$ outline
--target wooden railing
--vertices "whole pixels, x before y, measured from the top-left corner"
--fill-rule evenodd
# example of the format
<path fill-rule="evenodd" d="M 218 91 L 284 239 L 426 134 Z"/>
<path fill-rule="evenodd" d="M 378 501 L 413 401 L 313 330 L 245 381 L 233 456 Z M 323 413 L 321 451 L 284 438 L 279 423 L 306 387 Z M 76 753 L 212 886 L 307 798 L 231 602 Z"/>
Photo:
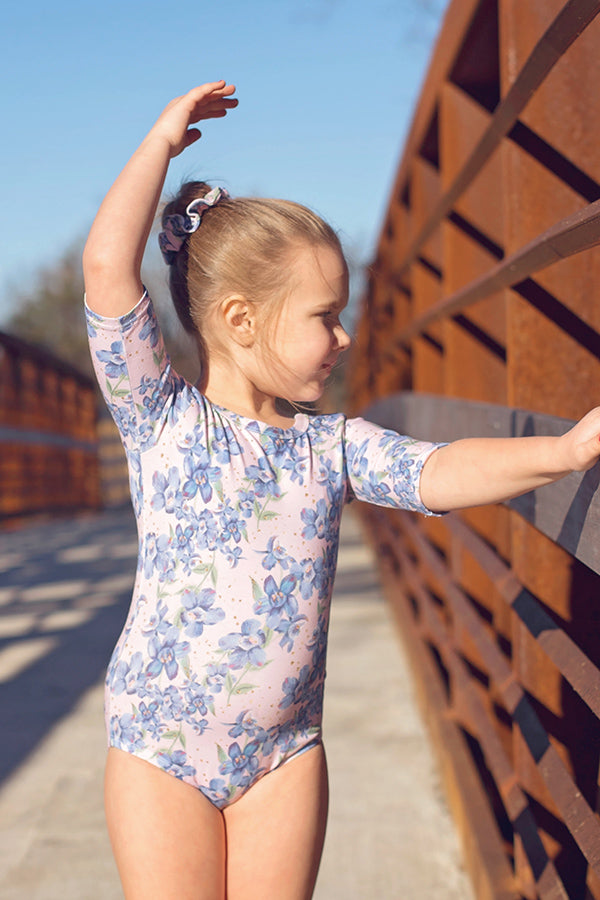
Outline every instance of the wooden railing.
<path fill-rule="evenodd" d="M 600 400 L 600 305 L 597 299 L 600 270 L 600 118 L 600 2 L 587 0 L 452 0 L 414 115 L 373 264 L 350 367 L 353 412 L 424 439 L 449 440 L 469 435 L 559 434 Z M 478 898 L 600 898 L 600 629 L 599 467 L 509 503 L 431 519 L 367 507 L 362 512 L 380 559 L 385 585 L 412 660 L 419 697 L 432 733 Z"/>
<path fill-rule="evenodd" d="M 98 507 L 101 501 L 98 471 L 96 421 L 96 396 L 93 382 L 72 367 L 40 349 L 7 334 L 0 333 L 0 521 L 24 515 Z"/>

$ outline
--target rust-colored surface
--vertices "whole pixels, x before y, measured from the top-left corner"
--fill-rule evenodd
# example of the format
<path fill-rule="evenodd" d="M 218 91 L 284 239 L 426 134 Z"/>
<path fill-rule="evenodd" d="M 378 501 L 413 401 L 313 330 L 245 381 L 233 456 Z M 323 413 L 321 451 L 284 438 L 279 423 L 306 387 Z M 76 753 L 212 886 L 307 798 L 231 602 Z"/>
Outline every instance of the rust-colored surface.
<path fill-rule="evenodd" d="M 600 273 L 600 178 L 599 145 L 600 3 L 593 0 L 454 0 L 449 5 L 390 198 L 350 367 L 351 398 L 356 413 L 400 389 L 520 408 L 574 420 L 596 403 L 600 381 L 600 306 L 596 300 Z M 387 592 L 408 640 L 421 701 L 432 730 L 478 896 L 536 898 L 600 898 L 600 833 L 598 776 L 600 765 L 600 576 L 514 511 L 495 506 L 433 521 L 405 514 L 365 512 L 365 520 L 382 560 Z M 472 802 L 464 791 L 466 764 L 482 790 Z M 482 796 L 496 825 L 482 842 Z M 422 682 L 436 672 L 440 690 L 430 692 Z M 439 741 L 441 721 L 456 737 Z"/>
<path fill-rule="evenodd" d="M 92 381 L 50 355 L 15 338 L 0 333 L 0 521 L 7 522 L 16 517 L 46 512 L 98 507 L 100 503 L 100 489 L 98 473 L 95 390 Z"/>

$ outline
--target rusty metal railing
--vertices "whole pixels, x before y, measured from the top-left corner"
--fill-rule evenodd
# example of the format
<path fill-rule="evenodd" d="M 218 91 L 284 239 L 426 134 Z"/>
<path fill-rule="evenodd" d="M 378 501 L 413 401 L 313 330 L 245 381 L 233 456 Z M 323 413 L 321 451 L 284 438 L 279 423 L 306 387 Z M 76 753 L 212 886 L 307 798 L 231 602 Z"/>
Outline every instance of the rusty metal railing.
<path fill-rule="evenodd" d="M 425 439 L 450 440 L 469 435 L 559 434 L 600 399 L 600 306 L 596 300 L 600 273 L 600 159 L 599 155 L 600 2 L 581 0 L 523 3 L 518 0 L 454 0 L 449 5 L 391 195 L 358 326 L 349 377 L 353 409 L 382 424 Z M 505 504 L 425 520 L 412 514 L 366 508 L 362 512 L 380 559 L 386 590 L 406 641 L 424 714 L 430 726 L 478 898 L 600 898 L 600 541 L 599 467 Z"/>
<path fill-rule="evenodd" d="M 100 502 L 97 459 L 96 404 L 95 388 L 91 380 L 54 356 L 11 335 L 0 333 L 0 521 L 35 513 L 98 507 Z"/>

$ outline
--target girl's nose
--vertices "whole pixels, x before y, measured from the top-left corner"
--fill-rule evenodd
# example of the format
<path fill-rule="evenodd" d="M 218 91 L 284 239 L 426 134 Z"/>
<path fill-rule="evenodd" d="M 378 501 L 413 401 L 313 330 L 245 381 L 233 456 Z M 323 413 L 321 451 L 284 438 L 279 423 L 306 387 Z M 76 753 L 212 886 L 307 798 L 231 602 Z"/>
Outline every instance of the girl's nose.
<path fill-rule="evenodd" d="M 335 335 L 337 344 L 341 352 L 342 351 L 347 350 L 351 343 L 351 339 L 350 337 L 341 324 L 338 324 L 335 330 Z"/>

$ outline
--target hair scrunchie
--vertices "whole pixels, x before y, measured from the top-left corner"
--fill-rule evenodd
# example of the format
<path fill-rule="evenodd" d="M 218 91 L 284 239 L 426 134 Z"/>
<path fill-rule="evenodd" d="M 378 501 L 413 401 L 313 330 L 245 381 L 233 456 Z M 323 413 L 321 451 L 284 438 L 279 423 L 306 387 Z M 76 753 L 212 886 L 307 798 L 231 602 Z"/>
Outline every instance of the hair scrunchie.
<path fill-rule="evenodd" d="M 231 195 L 223 188 L 215 187 L 203 197 L 191 201 L 186 208 L 185 215 L 177 214 L 167 216 L 163 223 L 164 230 L 158 236 L 159 245 L 164 259 L 167 265 L 173 265 L 176 255 L 187 236 L 198 229 L 205 211 Z"/>

